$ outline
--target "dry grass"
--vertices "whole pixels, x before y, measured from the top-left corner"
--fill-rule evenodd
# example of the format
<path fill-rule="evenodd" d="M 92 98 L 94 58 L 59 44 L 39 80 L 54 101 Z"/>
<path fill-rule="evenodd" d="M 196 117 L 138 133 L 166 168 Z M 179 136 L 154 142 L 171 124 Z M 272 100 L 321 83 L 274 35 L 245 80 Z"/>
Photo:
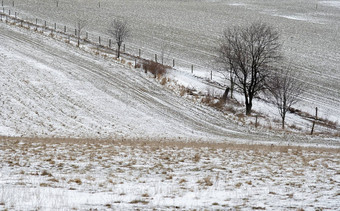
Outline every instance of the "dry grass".
<path fill-rule="evenodd" d="M 233 196 L 235 192 L 250 191 L 246 198 L 241 199 L 243 204 L 239 205 L 236 198 L 230 198 L 242 209 L 258 199 L 259 195 L 251 195 L 253 189 L 255 193 L 263 192 L 263 184 L 267 184 L 271 187 L 270 191 L 266 190 L 264 195 L 270 194 L 274 197 L 279 197 L 283 200 L 290 200 L 289 205 L 294 202 L 296 194 L 308 193 L 310 198 L 313 193 L 309 188 L 313 186 L 318 187 L 335 187 L 336 181 L 333 176 L 338 171 L 339 161 L 339 149 L 297 147 L 291 146 L 275 146 L 220 143 L 184 142 L 173 140 L 102 140 L 80 139 L 54 139 L 2 138 L 0 145 L 0 152 L 1 164 L 7 166 L 5 171 L 1 172 L 5 182 L 10 178 L 19 178 L 10 184 L 22 187 L 46 187 L 65 191 L 74 191 L 93 194 L 100 193 L 113 194 L 108 198 L 117 200 L 103 202 L 102 209 L 115 205 L 139 207 L 155 205 L 155 196 L 167 199 L 172 199 L 195 192 L 196 198 L 189 199 L 196 203 L 207 200 L 205 204 L 214 205 L 218 209 L 223 209 L 223 199 L 209 199 L 209 193 L 224 192 L 228 195 Z M 334 191 L 330 198 L 336 195 Z M 21 161 L 28 161 L 29 165 Z"/>
<path fill-rule="evenodd" d="M 165 85 L 167 82 L 168 81 L 166 77 L 163 77 L 160 82 L 161 85 Z"/>
<path fill-rule="evenodd" d="M 157 63 L 153 61 L 144 61 L 143 64 L 143 68 L 145 72 L 145 73 L 149 72 L 153 74 L 155 78 L 160 78 L 166 74 L 168 68 L 169 70 L 171 67 L 163 65 L 159 63 Z"/>
<path fill-rule="evenodd" d="M 175 139 L 151 139 L 147 140 L 141 139 L 123 139 L 119 140 L 101 139 L 88 139 L 66 138 L 25 138 L 5 137 L 0 138 L 4 142 L 8 142 L 12 144 L 16 144 L 20 142 L 24 142 L 29 145 L 33 143 L 40 143 L 45 145 L 48 144 L 76 144 L 80 145 L 85 144 L 89 145 L 98 144 L 97 149 L 102 145 L 112 144 L 120 146 L 143 147 L 149 147 L 154 149 L 167 148 L 177 148 L 181 149 L 186 148 L 207 148 L 214 149 L 243 150 L 245 151 L 250 150 L 260 150 L 266 152 L 266 151 L 277 152 L 292 150 L 300 150 L 316 152 L 321 152 L 340 153 L 340 148 L 312 147 L 314 146 L 288 146 L 280 145 L 250 144 L 222 143 L 210 142 L 182 141 Z"/>

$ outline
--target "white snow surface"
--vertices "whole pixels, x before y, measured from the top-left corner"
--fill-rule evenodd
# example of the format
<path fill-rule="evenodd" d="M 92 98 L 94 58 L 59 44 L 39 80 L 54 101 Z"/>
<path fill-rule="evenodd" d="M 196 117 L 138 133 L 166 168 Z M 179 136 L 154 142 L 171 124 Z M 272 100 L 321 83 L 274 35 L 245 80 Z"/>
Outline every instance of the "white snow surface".
<path fill-rule="evenodd" d="M 142 71 L 133 69 L 110 60 L 91 55 L 73 47 L 46 37 L 23 30 L 8 27 L 4 24 L 0 24 L 1 30 L 0 38 L 1 86 L 1 101 L 2 111 L 0 115 L 1 135 L 6 136 L 46 137 L 127 138 L 178 138 L 182 137 L 188 139 L 223 139 L 227 137 L 244 137 L 242 129 L 230 123 L 228 119 L 218 112 L 180 97 L 171 91 L 165 89 L 149 75 L 145 75 Z"/>
<path fill-rule="evenodd" d="M 260 143 L 319 144 L 339 144 L 338 138 L 306 137 L 302 135 L 292 134 L 288 135 L 265 129 L 256 129 L 250 125 L 255 123 L 255 117 L 247 118 L 246 122 L 235 121 L 235 116 L 223 114 L 215 109 L 205 106 L 198 101 L 184 97 L 180 97 L 176 86 L 182 85 L 202 93 L 207 93 L 219 96 L 223 94 L 223 89 L 209 82 L 209 74 L 203 71 L 198 71 L 198 77 L 179 69 L 169 71 L 166 76 L 176 83 L 174 90 L 162 85 L 150 75 L 144 74 L 142 70 L 132 68 L 128 65 L 123 65 L 110 57 L 103 58 L 99 55 L 93 55 L 95 50 L 83 45 L 83 50 L 32 31 L 2 24 L 0 39 L 2 44 L 0 49 L 1 73 L 1 94 L 2 112 L 0 116 L 0 135 L 5 136 L 83 138 L 105 138 L 113 139 L 117 138 L 174 139 L 216 141 L 223 141 Z M 260 101 L 255 103 L 254 109 L 272 118 L 278 113 L 267 104 Z M 310 122 L 288 114 L 287 119 L 290 124 L 297 124 L 303 129 L 310 127 Z M 260 124 L 264 125 L 273 124 L 269 121 L 265 122 L 260 119 Z M 242 102 L 242 95 L 235 94 L 236 98 Z"/>

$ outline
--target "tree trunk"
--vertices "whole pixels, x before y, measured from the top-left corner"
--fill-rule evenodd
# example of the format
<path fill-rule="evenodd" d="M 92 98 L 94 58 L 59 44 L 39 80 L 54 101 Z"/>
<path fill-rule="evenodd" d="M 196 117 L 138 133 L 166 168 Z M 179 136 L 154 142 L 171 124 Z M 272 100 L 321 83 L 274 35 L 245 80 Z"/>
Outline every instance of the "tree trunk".
<path fill-rule="evenodd" d="M 230 98 L 232 99 L 233 98 L 234 84 L 234 79 L 235 78 L 231 77 L 231 81 L 230 92 Z"/>
<path fill-rule="evenodd" d="M 282 129 L 285 129 L 285 116 L 282 116 Z"/>
<path fill-rule="evenodd" d="M 117 58 L 121 57 L 120 56 L 120 47 L 122 46 L 118 45 L 117 54 Z"/>
<path fill-rule="evenodd" d="M 247 116 L 251 115 L 252 104 L 251 100 L 250 102 L 246 102 L 246 114 Z"/>
<path fill-rule="evenodd" d="M 228 94 L 230 89 L 231 88 L 227 87 L 222 97 L 222 101 L 223 99 L 224 103 L 227 99 Z"/>

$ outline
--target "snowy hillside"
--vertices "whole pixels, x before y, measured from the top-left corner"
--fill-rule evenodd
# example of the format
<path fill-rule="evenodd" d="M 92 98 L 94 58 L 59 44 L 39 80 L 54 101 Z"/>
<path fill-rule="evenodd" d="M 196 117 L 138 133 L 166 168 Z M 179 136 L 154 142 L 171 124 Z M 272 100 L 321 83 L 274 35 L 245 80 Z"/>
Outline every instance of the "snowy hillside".
<path fill-rule="evenodd" d="M 340 14 L 339 1 L 282 0 L 185 0 L 173 0 L 169 1 L 159 0 L 150 1 L 146 0 L 103 0 L 99 1 L 85 0 L 59 0 L 58 8 L 54 0 L 39 1 L 35 0 L 16 0 L 14 5 L 9 1 L 4 1 L 4 8 L 7 15 L 10 9 L 13 16 L 16 11 L 20 17 L 42 24 L 46 21 L 48 26 L 52 27 L 55 22 L 61 31 L 65 25 L 68 31 L 73 31 L 78 18 L 89 21 L 83 32 L 88 31 L 90 40 L 98 43 L 98 36 L 101 36 L 103 44 L 108 45 L 108 37 L 107 31 L 111 21 L 115 18 L 123 18 L 127 20 L 132 30 L 132 36 L 126 44 L 126 50 L 136 56 L 140 48 L 144 58 L 154 59 L 154 54 L 160 54 L 163 49 L 166 53 L 165 64 L 172 64 L 172 59 L 176 59 L 176 67 L 190 74 L 190 66 L 194 64 L 194 75 L 209 77 L 210 71 L 216 69 L 214 60 L 216 53 L 216 47 L 218 39 L 225 28 L 235 26 L 244 26 L 254 21 L 263 21 L 276 28 L 280 33 L 280 39 L 283 44 L 283 53 L 285 58 L 282 62 L 283 67 L 289 67 L 298 72 L 299 79 L 305 82 L 308 86 L 308 90 L 299 106 L 310 113 L 314 113 L 315 106 L 319 108 L 319 116 L 334 121 L 340 121 L 340 86 L 338 82 L 340 78 L 340 52 L 339 32 Z M 214 71 L 214 80 L 221 80 L 220 75 Z"/>
<path fill-rule="evenodd" d="M 140 69 L 135 69 L 128 65 L 124 65 L 108 57 L 102 57 L 87 48 L 87 52 L 76 47 L 32 31 L 4 24 L 0 24 L 2 31 L 0 37 L 2 44 L 0 49 L 2 81 L 2 112 L 0 116 L 1 130 L 1 136 L 85 138 L 130 138 L 173 139 L 246 142 L 266 142 L 279 143 L 283 142 L 302 143 L 312 142 L 320 143 L 320 137 L 307 137 L 295 134 L 289 135 L 272 131 L 257 129 L 250 125 L 244 126 L 245 122 L 234 121 L 235 117 L 228 115 L 204 105 L 199 102 L 182 97 L 174 91 L 161 85 L 150 75 L 146 74 Z M 189 87 L 195 84 L 195 88 L 204 92 L 206 89 L 220 92 L 220 89 L 215 90 L 203 81 L 179 71 L 174 70 L 167 76 L 176 81 Z M 262 111 L 270 109 L 269 105 L 259 103 Z M 326 138 L 324 143 L 328 145 L 333 143 Z M 292 115 L 293 121 L 297 119 Z"/>
<path fill-rule="evenodd" d="M 23 136 L 64 137 L 93 137 L 104 138 L 127 137 L 175 138 L 180 137 L 200 139 L 215 138 L 221 139 L 226 137 L 241 138 L 245 136 L 242 131 L 213 109 L 206 108 L 179 97 L 170 91 L 165 90 L 149 76 L 140 71 L 86 53 L 51 39 L 31 33 L 25 34 L 17 29 L 9 29 L 7 25 L 1 24 L 0 42 L 1 80 L 1 97 L 2 111 L 0 115 L 1 135 Z"/>

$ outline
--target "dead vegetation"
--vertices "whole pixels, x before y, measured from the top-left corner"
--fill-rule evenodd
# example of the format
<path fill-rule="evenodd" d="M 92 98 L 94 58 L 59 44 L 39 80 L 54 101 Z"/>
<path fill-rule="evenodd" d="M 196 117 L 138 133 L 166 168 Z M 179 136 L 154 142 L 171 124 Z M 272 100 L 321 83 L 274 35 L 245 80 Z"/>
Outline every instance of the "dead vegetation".
<path fill-rule="evenodd" d="M 334 201 L 337 189 L 334 185 L 337 181 L 334 175 L 338 172 L 340 149 L 333 148 L 238 144 L 226 143 L 184 142 L 173 140 L 105 140 L 71 139 L 2 138 L 0 145 L 0 154 L 2 181 L 6 190 L 6 185 L 17 186 L 24 190 L 28 188 L 47 188 L 66 191 L 91 192 L 88 200 L 96 194 L 111 194 L 112 201 L 104 201 L 103 206 L 111 205 L 134 206 L 154 206 L 157 200 L 175 199 L 184 195 L 194 192 L 194 197 L 189 200 L 204 207 L 202 203 L 216 206 L 221 209 L 227 206 L 245 208 L 251 206 L 253 202 L 259 200 L 259 196 L 252 193 L 263 193 L 263 184 L 269 184 L 270 191 L 265 192 L 263 196 L 270 194 L 276 197 L 282 197 L 291 207 L 298 208 L 303 202 L 295 200 L 295 196 L 301 194 L 308 194 L 305 198 L 319 197 L 313 191 L 314 186 L 320 190 L 319 194 L 326 194 L 326 190 L 335 194 L 329 194 L 323 200 Z M 247 201 L 241 205 L 237 202 L 244 199 L 236 197 L 228 197 L 226 202 L 225 196 L 235 196 L 235 191 L 247 191 Z M 286 209 L 285 205 L 279 207 L 262 197 L 266 207 Z M 220 193 L 224 191 L 223 198 L 215 198 L 214 191 Z M 0 202 L 7 205 L 10 197 L 0 200 Z M 174 201 L 173 206 L 177 206 L 181 209 L 186 209 Z M 16 195 L 18 204 L 22 199 Z M 0 187 L 0 196 L 3 190 Z"/>

